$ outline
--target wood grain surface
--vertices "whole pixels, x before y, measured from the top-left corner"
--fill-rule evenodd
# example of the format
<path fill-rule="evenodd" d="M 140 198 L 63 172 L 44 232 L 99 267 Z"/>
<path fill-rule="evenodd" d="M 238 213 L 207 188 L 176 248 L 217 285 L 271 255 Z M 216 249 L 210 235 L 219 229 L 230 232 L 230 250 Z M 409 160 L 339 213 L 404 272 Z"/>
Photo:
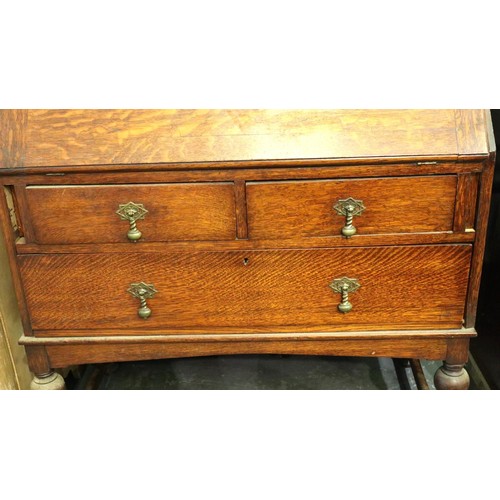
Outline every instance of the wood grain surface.
<path fill-rule="evenodd" d="M 28 115 L 28 110 L 0 110 L 0 168 L 5 167 L 23 167 L 25 164 L 25 156 Z"/>
<path fill-rule="evenodd" d="M 123 221 L 116 213 L 120 204 L 131 202 L 143 204 L 148 211 L 143 220 L 137 220 L 137 226 L 143 235 L 137 244 L 158 241 L 221 240 L 230 240 L 236 238 L 236 216 L 234 187 L 232 183 L 201 183 L 189 184 L 182 183 L 162 185 L 153 184 L 93 186 L 74 186 L 54 187 L 48 186 L 28 187 L 25 192 L 29 209 L 29 220 L 33 229 L 33 242 L 45 244 L 109 243 L 128 242 L 127 233 L 130 227 L 128 221 Z"/>
<path fill-rule="evenodd" d="M 340 180 L 334 181 L 303 181 L 247 183 L 247 200 L 249 223 L 249 237 L 253 239 L 262 239 L 329 236 L 339 235 L 346 221 L 346 217 L 337 214 L 333 207 L 341 199 L 353 198 L 362 201 L 366 208 L 362 214 L 354 217 L 353 223 L 357 229 L 357 235 L 452 230 L 457 180 L 456 176 L 437 176 L 433 177 L 420 177 Z"/>
<path fill-rule="evenodd" d="M 493 184 L 495 172 L 495 153 L 492 152 L 487 166 L 481 175 L 479 184 L 479 193 L 477 202 L 476 229 L 476 233 L 477 237 L 474 245 L 473 256 L 470 275 L 470 281 L 467 302 L 465 324 L 468 328 L 475 325 L 483 264 L 484 254 L 486 246 L 486 240 Z"/>
<path fill-rule="evenodd" d="M 145 163 L 214 162 L 280 159 L 430 156 L 454 159 L 462 153 L 469 155 L 487 154 L 485 117 L 483 111 L 465 110 L 341 110 L 211 110 L 207 109 L 189 110 L 38 110 L 23 111 L 23 121 L 16 120 L 17 110 L 2 110 L 2 136 L 8 137 L 14 127 L 16 131 L 15 144 L 8 143 L 6 152 L 2 154 L 0 167 L 117 164 Z"/>
<path fill-rule="evenodd" d="M 478 151 L 488 152 L 490 150 L 489 145 L 488 132 L 489 124 L 485 113 L 489 113 L 489 110 L 473 109 L 468 110 L 455 110 L 457 143 L 459 153 L 463 155 L 472 154 L 477 154 Z"/>
<path fill-rule="evenodd" d="M 478 332 L 473 328 L 428 330 L 382 330 L 378 331 L 322 332 L 257 332 L 257 328 L 254 333 L 225 333 L 222 327 L 217 333 L 209 334 L 194 334 L 190 333 L 172 334 L 164 334 L 160 331 L 153 335 L 145 335 L 142 330 L 127 330 L 126 335 L 116 335 L 115 332 L 103 329 L 84 336 L 79 336 L 80 331 L 62 330 L 49 330 L 37 331 L 34 336 L 22 336 L 19 340 L 20 345 L 41 346 L 60 345 L 133 344 L 149 342 L 158 344 L 159 343 L 186 342 L 186 343 L 225 342 L 282 341 L 336 340 L 340 339 L 363 340 L 384 339 L 388 340 L 403 339 L 433 339 L 440 338 L 455 339 L 476 337 Z"/>
<path fill-rule="evenodd" d="M 158 243 L 145 242 L 138 245 L 127 243 L 87 244 L 57 245 L 42 245 L 25 243 L 23 239 L 18 240 L 16 248 L 18 254 L 51 254 L 82 253 L 86 254 L 105 253 L 116 253 L 120 254 L 133 253 L 159 253 L 183 251 L 214 251 L 284 249 L 322 248 L 343 248 L 363 246 L 416 245 L 416 244 L 473 243 L 475 239 L 474 231 L 459 233 L 445 232 L 423 233 L 416 232 L 410 233 L 359 235 L 355 238 L 346 238 L 339 235 L 328 237 L 274 239 L 262 240 L 206 241 L 181 241 Z"/>
<path fill-rule="evenodd" d="M 175 333 L 176 328 L 186 327 L 212 333 L 219 327 L 227 327 L 234 332 L 265 328 L 269 331 L 311 330 L 324 331 L 381 330 L 432 328 L 459 328 L 462 323 L 471 251 L 471 245 L 357 248 L 331 250 L 310 250 L 144 254 L 58 255 L 20 256 L 19 261 L 34 330 L 65 329 L 116 329 L 117 335 L 129 328 L 151 333 L 160 328 Z M 347 314 L 338 313 L 337 307 L 341 296 L 328 288 L 332 280 L 345 276 L 358 279 L 362 287 L 351 296 L 353 310 Z M 154 313 L 144 321 L 137 316 L 139 301 L 126 292 L 130 284 L 142 281 L 153 284 L 159 292 L 148 303 Z"/>
<path fill-rule="evenodd" d="M 475 228 L 475 224 L 479 179 L 479 174 L 458 174 L 457 190 L 457 194 L 455 206 L 455 210 L 453 230 L 458 232 L 469 231 Z"/>
<path fill-rule="evenodd" d="M 395 357 L 439 360 L 446 356 L 447 344 L 446 339 L 417 339 L 365 340 L 361 342 L 357 340 L 340 339 L 327 341 L 318 340 L 306 341 L 227 342 L 191 343 L 178 342 L 165 344 L 149 343 L 126 345 L 128 344 L 48 346 L 47 351 L 50 360 L 51 366 L 57 368 L 75 364 L 141 360 L 234 354 L 279 354 L 302 355 L 339 356 L 357 356 L 368 357 L 372 356 Z"/>
<path fill-rule="evenodd" d="M 10 187 L 21 234 L 12 233 L 4 196 L 0 201 L 0 220 L 6 239 L 31 369 L 40 374 L 69 364 L 223 354 L 260 353 L 411 357 L 464 362 L 475 319 L 493 176 L 494 146 L 490 116 L 481 110 L 0 110 L 0 182 Z M 339 235 L 344 219 L 331 211 L 335 201 L 351 196 L 363 200 L 367 210 L 353 221 L 359 233 L 349 241 Z M 150 212 L 137 223 L 144 236 L 139 245 L 127 241 L 128 224 L 115 214 L 119 204 L 130 202 L 143 203 Z M 335 277 L 357 277 L 362 287 L 349 297 L 354 309 L 345 315 L 336 309 L 341 297 L 327 286 Z M 139 301 L 126 292 L 131 283 L 141 281 L 154 284 L 159 293 L 147 301 L 153 315 L 146 321 L 137 316 Z"/>
<path fill-rule="evenodd" d="M 95 184 L 96 173 L 100 184 L 123 183 L 135 183 L 203 182 L 271 180 L 312 179 L 340 179 L 366 177 L 415 176 L 481 172 L 487 159 L 477 158 L 472 161 L 451 162 L 447 161 L 420 162 L 413 156 L 396 161 L 388 157 L 376 163 L 371 159 L 353 161 L 311 160 L 284 160 L 212 163 L 153 164 L 80 166 L 36 167 L 25 169 L 0 169 L 0 182 L 10 185 L 23 184 L 57 184 L 61 185 L 76 184 Z"/>
<path fill-rule="evenodd" d="M 17 311 L 11 309 L 16 306 L 20 314 L 23 330 L 25 335 L 31 335 L 31 326 L 19 270 L 17 265 L 16 254 L 15 233 L 13 228 L 6 197 L 2 189 L 0 189 L 0 233 L 0 245 L 2 245 L 0 252 L 2 266 L 0 269 L 0 275 L 1 281 L 0 290 L 3 294 L 7 293 L 10 295 L 2 297 L 2 302 L 9 303 L 10 314 L 15 316 Z M 16 299 L 14 302 L 11 290 L 13 289 Z"/>

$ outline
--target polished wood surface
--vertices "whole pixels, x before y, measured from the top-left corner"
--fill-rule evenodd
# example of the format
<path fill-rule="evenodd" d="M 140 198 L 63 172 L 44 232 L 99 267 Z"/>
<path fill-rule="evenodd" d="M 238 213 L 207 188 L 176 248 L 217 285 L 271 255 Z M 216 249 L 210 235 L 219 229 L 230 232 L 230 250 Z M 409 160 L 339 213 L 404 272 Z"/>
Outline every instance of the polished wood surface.
<path fill-rule="evenodd" d="M 337 340 L 347 337 L 352 340 L 385 339 L 436 339 L 440 338 L 467 339 L 478 336 L 476 330 L 463 328 L 459 329 L 419 330 L 395 330 L 361 331 L 350 332 L 346 337 L 345 332 L 271 332 L 259 332 L 257 328 L 251 333 L 225 333 L 222 327 L 217 333 L 199 334 L 195 333 L 167 334 L 158 330 L 152 335 L 145 335 L 141 329 L 135 330 L 128 330 L 126 335 L 114 335 L 112 330 L 101 329 L 94 335 L 79 336 L 79 330 L 38 331 L 35 336 L 22 336 L 19 341 L 20 345 L 35 346 L 109 344 L 134 344 L 147 342 L 156 343 L 170 343 L 174 342 L 199 343 L 229 341 L 250 343 L 254 341 L 295 340 Z"/>
<path fill-rule="evenodd" d="M 439 388 L 466 388 L 468 377 L 463 367 L 474 325 L 493 176 L 494 147 L 488 113 L 483 110 L 0 110 L 0 184 L 6 186 L 12 198 L 18 228 L 14 233 L 3 195 L 0 214 L 24 329 L 23 337 L 31 367 L 41 385 L 54 376 L 53 368 L 81 363 L 238 353 L 267 353 L 412 357 L 445 360 L 436 377 Z M 339 234 L 345 219 L 332 211 L 334 202 L 351 196 L 363 200 L 367 210 L 353 221 L 359 232 L 348 240 Z M 116 216 L 117 205 L 129 202 L 143 203 L 150 213 L 137 223 L 145 238 L 136 244 L 127 241 L 128 223 Z M 349 297 L 354 309 L 345 315 L 336 309 L 341 297 L 327 286 L 335 277 L 357 277 L 362 287 Z M 153 312 L 148 320 L 138 318 L 139 301 L 126 292 L 131 282 L 153 283 L 159 292 L 147 302 Z"/>
<path fill-rule="evenodd" d="M 453 227 L 457 180 L 456 176 L 437 176 L 433 177 L 420 177 L 324 181 L 247 183 L 247 194 L 249 236 L 253 239 L 262 239 L 329 236 L 339 235 L 347 217 L 336 214 L 333 206 L 341 199 L 353 198 L 363 202 L 365 209 L 361 215 L 354 217 L 353 223 L 357 229 L 356 235 L 396 233 L 451 231 Z"/>
<path fill-rule="evenodd" d="M 22 238 L 18 240 L 16 249 L 18 254 L 33 254 L 84 253 L 88 254 L 103 253 L 117 253 L 121 254 L 132 253 L 164 253 L 168 251 L 218 251 L 241 250 L 284 249 L 324 248 L 343 248 L 363 246 L 392 245 L 436 244 L 453 243 L 472 243 L 475 239 L 474 231 L 459 233 L 446 232 L 432 233 L 414 233 L 361 235 L 351 238 L 346 238 L 340 235 L 328 237 L 278 239 L 262 240 L 239 240 L 219 242 L 209 241 L 183 241 L 156 243 L 144 243 L 139 244 L 121 243 L 94 244 L 50 245 L 27 244 Z"/>
<path fill-rule="evenodd" d="M 3 287 L 6 292 L 9 288 L 11 283 L 15 296 L 16 300 L 12 300 L 12 296 L 6 299 L 10 306 L 17 306 L 17 311 L 11 312 L 15 316 L 18 311 L 23 330 L 25 335 L 31 335 L 31 324 L 25 300 L 24 292 L 16 257 L 16 247 L 15 240 L 17 231 L 13 227 L 11 218 L 9 214 L 9 208 L 7 204 L 7 199 L 2 189 L 0 192 L 0 229 L 3 233 L 0 239 L 4 246 L 6 253 L 2 258 L 3 262 L 8 261 L 10 268 L 3 268 L 3 272 L 11 274 L 2 278 Z M 10 331 L 7 335 L 13 335 Z"/>
<path fill-rule="evenodd" d="M 200 356 L 212 356 L 228 354 L 279 354 L 302 355 L 337 356 L 359 356 L 366 357 L 373 356 L 388 357 L 421 358 L 439 360 L 445 358 L 447 347 L 447 339 L 420 339 L 362 340 L 351 340 L 345 338 L 331 341 L 322 341 L 314 340 L 308 341 L 224 342 L 199 343 L 195 344 L 182 342 L 163 344 L 149 343 L 126 345 L 90 345 L 50 346 L 46 348 L 51 364 L 54 368 L 63 367 L 74 364 L 112 362 Z"/>
<path fill-rule="evenodd" d="M 352 159 L 341 162 L 334 162 L 330 160 L 285 160 L 221 163 L 182 163 L 182 171 L 179 164 L 152 164 L 81 166 L 17 168 L 0 169 L 0 181 L 7 185 L 46 184 L 57 185 L 80 184 L 96 184 L 95 176 L 97 170 L 101 184 L 122 183 L 140 184 L 146 182 L 160 183 L 179 182 L 203 182 L 302 179 L 338 179 L 420 175 L 439 175 L 451 173 L 461 173 L 482 172 L 487 160 L 481 157 L 481 161 L 466 161 L 456 162 L 442 161 L 419 162 L 414 157 L 405 159 L 407 163 L 386 157 L 384 162 L 375 163 L 372 159 L 356 160 L 354 169 Z"/>
<path fill-rule="evenodd" d="M 144 332 L 158 329 L 195 328 L 204 333 L 222 327 L 240 330 L 266 327 L 270 330 L 313 328 L 320 330 L 342 331 L 417 328 L 459 328 L 462 321 L 471 250 L 471 245 L 431 246 L 329 250 L 222 252 L 123 255 L 116 254 L 29 256 L 18 257 L 34 330 L 55 329 L 83 329 L 87 330 L 141 328 Z M 342 315 L 337 309 L 341 296 L 328 288 L 332 280 L 345 276 L 357 278 L 362 287 L 349 297 L 354 306 L 351 312 Z M 138 300 L 126 292 L 131 282 L 153 283 L 158 293 L 147 302 L 153 313 L 149 319 L 143 320 L 137 316 Z M 55 284 L 53 288 L 47 289 L 47 283 Z"/>
<path fill-rule="evenodd" d="M 491 153 L 489 161 L 481 177 L 480 184 L 480 188 L 477 203 L 477 236 L 474 251 L 471 269 L 467 301 L 465 316 L 465 327 L 472 327 L 475 325 L 479 292 L 486 241 L 486 237 L 488 225 L 488 219 L 490 210 L 491 194 L 493 184 L 495 157 L 495 153 Z"/>
<path fill-rule="evenodd" d="M 487 154 L 492 151 L 491 144 L 491 124 L 489 114 L 489 110 L 476 110 L 470 109 L 468 110 L 454 110 L 456 131 L 457 148 L 460 155 L 476 154 L 480 151 L 485 154 Z"/>
<path fill-rule="evenodd" d="M 475 228 L 476 220 L 477 199 L 479 184 L 479 175 L 470 173 L 468 174 L 459 174 L 458 176 L 456 202 L 454 219 L 453 230 L 458 232 L 465 231 L 470 231 Z"/>
<path fill-rule="evenodd" d="M 127 233 L 130 227 L 128 222 L 120 219 L 116 212 L 121 204 L 131 202 L 143 204 L 148 211 L 144 219 L 137 221 L 137 226 L 142 233 L 140 241 L 134 244 L 159 241 L 220 240 L 236 239 L 236 215 L 234 187 L 232 183 L 202 183 L 186 184 L 180 183 L 163 185 L 151 184 L 92 186 L 32 186 L 25 189 L 29 213 L 29 220 L 33 229 L 33 243 L 48 244 L 108 243 L 128 242 Z"/>
<path fill-rule="evenodd" d="M 0 168 L 8 167 L 25 166 L 25 158 L 28 114 L 28 110 L 5 110 L 0 110 Z"/>
<path fill-rule="evenodd" d="M 1 120 L 1 138 L 10 145 L 0 158 L 0 167 L 19 167 L 151 163 L 212 162 L 290 159 L 393 157 L 424 157 L 456 159 L 462 155 L 487 155 L 486 118 L 483 110 L 208 110 L 38 110 L 3 110 Z"/>

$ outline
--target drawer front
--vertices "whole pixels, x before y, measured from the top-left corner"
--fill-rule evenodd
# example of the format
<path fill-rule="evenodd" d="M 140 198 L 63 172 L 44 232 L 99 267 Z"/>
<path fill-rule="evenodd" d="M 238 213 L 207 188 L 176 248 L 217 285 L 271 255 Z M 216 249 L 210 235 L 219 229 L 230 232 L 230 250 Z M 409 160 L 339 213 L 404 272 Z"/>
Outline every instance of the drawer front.
<path fill-rule="evenodd" d="M 355 211 L 362 213 L 353 216 L 352 224 L 359 235 L 372 234 L 452 231 L 457 182 L 456 176 L 363 179 L 349 180 L 262 182 L 247 183 L 248 222 L 250 238 L 257 239 L 298 238 L 333 236 L 342 237 L 341 232 L 347 221 L 347 215 L 339 215 L 333 206 L 337 205 L 342 213 L 339 201 L 353 199 L 363 204 L 355 206 Z"/>
<path fill-rule="evenodd" d="M 236 224 L 234 191 L 232 183 L 195 183 L 187 184 L 110 185 L 102 186 L 34 186 L 26 188 L 26 193 L 35 242 L 43 244 L 110 243 L 132 241 L 128 236 L 132 223 L 115 212 L 120 209 L 120 205 L 126 205 L 130 202 L 143 206 L 147 213 L 141 213 L 142 218 L 135 221 L 136 230 L 141 232 L 139 241 L 152 242 L 156 241 L 221 240 L 236 239 Z"/>
<path fill-rule="evenodd" d="M 183 328 L 212 334 L 218 327 L 225 331 L 319 331 L 392 330 L 408 328 L 460 328 L 462 323 L 471 253 L 471 245 L 442 245 L 436 246 L 354 248 L 344 249 L 170 253 L 29 255 L 19 257 L 20 267 L 34 330 L 89 330 L 111 329 L 120 335 L 128 328 L 151 334 L 182 332 Z M 341 294 L 329 287 L 335 279 L 344 277 L 357 279 L 361 287 L 347 296 L 353 310 L 346 313 L 339 312 Z M 140 300 L 127 291 L 134 282 L 155 286 L 156 294 L 145 302 L 151 313 L 148 319 L 139 318 Z"/>

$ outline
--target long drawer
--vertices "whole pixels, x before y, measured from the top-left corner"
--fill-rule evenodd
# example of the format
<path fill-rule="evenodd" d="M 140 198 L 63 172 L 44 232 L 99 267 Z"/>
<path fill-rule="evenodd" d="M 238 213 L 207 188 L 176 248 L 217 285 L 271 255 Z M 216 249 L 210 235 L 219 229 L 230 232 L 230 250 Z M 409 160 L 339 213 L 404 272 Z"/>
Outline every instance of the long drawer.
<path fill-rule="evenodd" d="M 281 250 L 201 252 L 24 255 L 18 257 L 33 329 L 37 331 L 64 330 L 87 330 L 85 336 L 105 329 L 122 335 L 129 329 L 150 334 L 176 332 L 186 329 L 213 333 L 218 327 L 225 331 L 312 331 L 387 330 L 427 328 L 459 328 L 462 324 L 471 254 L 471 245 L 438 245 L 432 246 L 381 247 L 315 250 Z M 340 303 L 352 305 L 350 312 L 341 312 L 338 307 Z M 150 310 L 150 317 L 142 318 L 138 312 L 145 307 Z M 348 278 L 355 284 L 343 289 L 342 278 Z"/>
<path fill-rule="evenodd" d="M 332 236 L 341 236 L 345 226 L 352 225 L 358 235 L 421 232 L 439 232 L 452 230 L 457 186 L 456 176 L 443 176 L 334 180 L 263 182 L 252 182 L 247 184 L 248 224 L 250 238 L 257 239 L 301 238 Z M 352 222 L 347 221 L 349 207 L 352 207 Z"/>

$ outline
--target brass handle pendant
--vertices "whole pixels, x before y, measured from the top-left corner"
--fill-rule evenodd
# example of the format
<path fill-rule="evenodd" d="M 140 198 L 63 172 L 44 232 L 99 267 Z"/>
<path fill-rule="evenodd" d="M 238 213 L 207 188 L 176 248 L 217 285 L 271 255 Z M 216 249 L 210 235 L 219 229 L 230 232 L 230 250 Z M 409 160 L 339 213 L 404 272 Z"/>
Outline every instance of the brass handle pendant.
<path fill-rule="evenodd" d="M 337 214 L 341 215 L 346 217 L 345 226 L 341 230 L 342 235 L 348 238 L 356 234 L 357 230 L 353 223 L 353 217 L 362 213 L 365 209 L 365 207 L 362 200 L 356 200 L 350 197 L 344 200 L 339 200 L 333 207 Z"/>
<path fill-rule="evenodd" d="M 342 278 L 334 279 L 330 286 L 334 292 L 341 294 L 341 302 L 337 305 L 339 312 L 346 313 L 352 310 L 353 306 L 349 301 L 349 293 L 353 293 L 361 286 L 357 279 L 344 277 Z"/>
<path fill-rule="evenodd" d="M 138 314 L 142 319 L 146 319 L 151 316 L 152 311 L 148 306 L 146 300 L 153 297 L 157 292 L 153 284 L 147 284 L 143 282 L 138 283 L 134 283 L 130 284 L 128 291 L 130 293 L 136 298 L 140 299 L 140 307 L 138 310 Z"/>
<path fill-rule="evenodd" d="M 128 239 L 133 242 L 137 242 L 141 238 L 142 234 L 137 227 L 136 221 L 140 219 L 144 219 L 148 211 L 143 204 L 137 204 L 133 202 L 129 202 L 126 204 L 120 204 L 119 208 L 116 212 L 122 220 L 128 221 L 130 225 L 130 228 L 127 234 Z"/>

